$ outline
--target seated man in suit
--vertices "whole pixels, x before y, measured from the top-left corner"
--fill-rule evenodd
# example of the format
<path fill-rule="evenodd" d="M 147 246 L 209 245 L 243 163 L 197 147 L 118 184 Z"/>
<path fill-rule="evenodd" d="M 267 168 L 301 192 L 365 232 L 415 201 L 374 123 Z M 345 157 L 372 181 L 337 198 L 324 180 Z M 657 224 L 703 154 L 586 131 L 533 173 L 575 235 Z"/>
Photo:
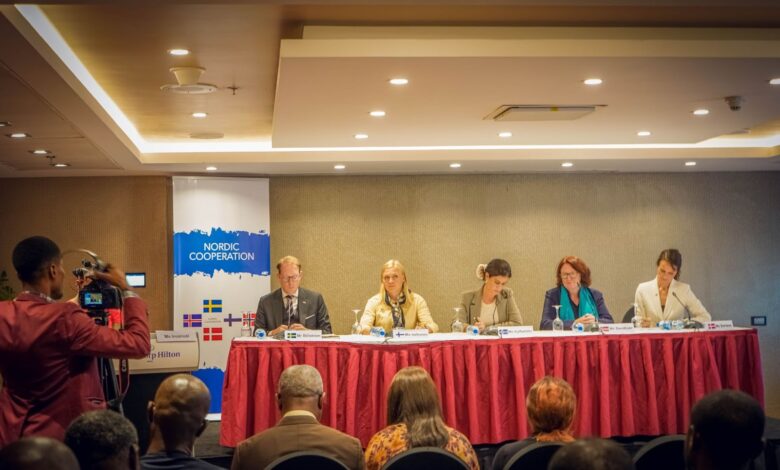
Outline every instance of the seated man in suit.
<path fill-rule="evenodd" d="M 266 330 L 270 336 L 281 333 L 288 329 L 297 330 L 309 329 L 316 330 L 322 330 L 323 334 L 332 334 L 328 311 L 321 294 L 299 287 L 302 276 L 301 264 L 298 259 L 292 256 L 286 256 L 279 261 L 276 267 L 281 288 L 261 297 L 257 309 L 255 321 L 255 330 L 260 329 Z"/>
<path fill-rule="evenodd" d="M 691 411 L 690 425 L 686 441 L 686 457 L 689 469 L 735 469 L 748 468 L 748 464 L 762 453 L 764 445 L 765 414 L 759 402 L 744 392 L 732 390 L 720 390 L 706 396 L 694 405 Z"/>
<path fill-rule="evenodd" d="M 179 469 L 211 470 L 220 468 L 192 456 L 196 438 L 200 436 L 207 426 L 206 416 L 210 406 L 210 393 L 205 384 L 199 379 L 189 374 L 176 374 L 165 379 L 157 389 L 154 400 L 147 405 L 150 425 L 150 442 L 147 454 L 140 459 L 142 470 Z"/>
<path fill-rule="evenodd" d="M 231 470 L 244 470 L 265 468 L 277 459 L 288 454 L 301 451 L 312 451 L 324 454 L 341 462 L 351 469 L 364 469 L 364 458 L 361 444 L 357 439 L 319 423 L 321 416 L 324 396 L 322 379 L 316 368 L 306 365 L 296 365 L 285 369 L 280 378 L 277 399 L 283 417 L 276 426 L 266 430 L 240 443 L 235 451 L 232 463 Z"/>

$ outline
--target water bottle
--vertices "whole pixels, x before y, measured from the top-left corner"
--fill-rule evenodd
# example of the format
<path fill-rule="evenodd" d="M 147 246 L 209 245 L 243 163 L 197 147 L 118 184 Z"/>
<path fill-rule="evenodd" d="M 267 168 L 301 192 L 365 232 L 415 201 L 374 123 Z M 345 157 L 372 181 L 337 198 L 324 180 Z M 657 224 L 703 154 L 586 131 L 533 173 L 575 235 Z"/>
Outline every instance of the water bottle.
<path fill-rule="evenodd" d="M 684 327 L 684 322 L 685 321 L 677 319 L 679 320 L 673 320 L 671 323 L 671 328 L 674 330 L 682 330 Z"/>
<path fill-rule="evenodd" d="M 241 331 L 240 336 L 243 337 L 250 337 L 252 336 L 251 331 L 248 320 L 243 320 L 242 323 Z"/>
<path fill-rule="evenodd" d="M 479 328 L 473 325 L 468 325 L 466 328 L 466 333 L 473 336 L 478 336 L 479 334 Z"/>
<path fill-rule="evenodd" d="M 265 330 L 261 328 L 258 328 L 255 333 L 255 337 L 258 339 L 262 339 L 266 338 L 267 335 Z"/>
<path fill-rule="evenodd" d="M 583 332 L 584 330 L 584 325 L 581 323 L 573 323 L 572 326 L 572 331 L 577 332 Z"/>
<path fill-rule="evenodd" d="M 663 330 L 671 330 L 671 322 L 667 320 L 663 320 L 658 322 L 657 326 Z"/>
<path fill-rule="evenodd" d="M 383 338 L 387 335 L 383 327 L 371 327 L 370 334 L 371 336 Z"/>

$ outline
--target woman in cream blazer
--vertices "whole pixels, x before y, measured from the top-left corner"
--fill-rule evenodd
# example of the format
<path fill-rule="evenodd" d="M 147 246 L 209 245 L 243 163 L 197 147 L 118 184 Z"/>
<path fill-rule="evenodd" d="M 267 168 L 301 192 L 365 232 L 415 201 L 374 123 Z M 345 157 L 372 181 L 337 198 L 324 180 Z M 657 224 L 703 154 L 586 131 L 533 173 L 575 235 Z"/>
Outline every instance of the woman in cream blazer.
<path fill-rule="evenodd" d="M 691 319 L 701 322 L 711 321 L 711 316 L 693 292 L 688 284 L 678 281 L 682 260 L 680 252 L 675 249 L 668 249 L 661 252 L 657 261 L 657 275 L 655 279 L 639 284 L 635 294 L 635 301 L 638 310 L 635 314 L 642 318 L 642 326 L 647 327 L 655 326 L 660 320 L 683 320 L 687 318 L 686 308 L 690 313 Z"/>
<path fill-rule="evenodd" d="M 433 319 L 426 302 L 423 297 L 409 290 L 403 265 L 398 260 L 390 260 L 383 265 L 381 273 L 381 281 L 380 292 L 369 299 L 366 305 L 360 321 L 361 333 L 368 334 L 373 326 L 381 326 L 389 335 L 393 328 L 404 328 L 408 329 L 421 328 L 426 328 L 432 333 L 437 332 L 439 328 Z"/>

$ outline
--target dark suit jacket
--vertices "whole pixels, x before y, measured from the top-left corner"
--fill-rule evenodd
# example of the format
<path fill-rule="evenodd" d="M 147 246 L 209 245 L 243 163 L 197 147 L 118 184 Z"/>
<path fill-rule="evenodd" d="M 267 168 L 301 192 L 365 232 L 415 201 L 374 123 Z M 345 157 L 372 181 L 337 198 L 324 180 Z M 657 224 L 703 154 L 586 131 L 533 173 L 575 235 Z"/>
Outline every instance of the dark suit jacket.
<path fill-rule="evenodd" d="M 291 453 L 301 451 L 316 451 L 329 456 L 343 463 L 350 469 L 364 469 L 364 456 L 360 442 L 355 438 L 327 426 L 320 424 L 313 416 L 289 416 L 284 418 L 275 426 L 239 443 L 234 453 L 231 469 L 236 470 L 263 469 L 277 459 Z"/>
<path fill-rule="evenodd" d="M 307 329 L 322 330 L 323 334 L 328 334 L 332 333 L 327 307 L 321 294 L 299 287 L 298 300 L 298 312 L 300 321 Z M 283 292 L 281 288 L 260 297 L 255 319 L 255 329 L 261 328 L 269 332 L 288 322 L 284 315 L 284 307 Z"/>
<path fill-rule="evenodd" d="M 85 411 L 106 408 L 95 356 L 122 358 L 141 358 L 150 352 L 150 342 L 146 306 L 141 298 L 128 298 L 125 302 L 125 331 L 119 331 L 98 325 L 75 303 L 50 303 L 35 294 L 21 294 L 15 301 L 0 302 L 0 373 L 5 381 L 0 396 L 0 447 L 25 436 L 33 435 L 50 437 L 61 440 L 69 423 Z"/>
<path fill-rule="evenodd" d="M 556 287 L 546 292 L 540 327 L 541 330 L 551 330 L 553 321 L 556 317 L 555 310 L 552 305 L 560 305 L 560 299 L 561 291 L 560 287 Z M 613 320 L 608 310 L 602 293 L 595 289 L 583 286 L 583 289 L 588 288 L 591 293 L 597 309 L 599 323 L 613 323 Z M 574 311 L 575 318 L 579 318 L 581 315 L 579 311 L 579 307 L 572 303 L 572 307 Z M 574 320 L 564 320 L 564 329 L 570 329 Z M 582 312 L 583 315 L 592 312 Z"/>

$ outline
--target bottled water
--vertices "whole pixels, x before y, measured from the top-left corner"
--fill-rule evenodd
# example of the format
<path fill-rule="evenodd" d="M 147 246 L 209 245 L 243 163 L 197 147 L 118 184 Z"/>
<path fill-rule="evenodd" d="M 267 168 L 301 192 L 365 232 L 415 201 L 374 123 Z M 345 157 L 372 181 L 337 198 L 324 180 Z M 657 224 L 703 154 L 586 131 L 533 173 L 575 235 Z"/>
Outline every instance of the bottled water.
<path fill-rule="evenodd" d="M 267 335 L 265 330 L 261 328 L 258 328 L 255 333 L 255 337 L 259 339 L 263 339 L 266 338 Z"/>

